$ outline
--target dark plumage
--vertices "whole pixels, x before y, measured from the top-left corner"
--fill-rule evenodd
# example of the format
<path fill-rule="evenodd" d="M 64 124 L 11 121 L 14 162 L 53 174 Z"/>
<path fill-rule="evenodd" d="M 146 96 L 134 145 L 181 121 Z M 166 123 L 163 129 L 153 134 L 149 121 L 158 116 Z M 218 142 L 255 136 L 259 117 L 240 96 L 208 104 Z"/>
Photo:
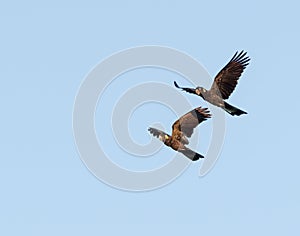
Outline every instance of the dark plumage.
<path fill-rule="evenodd" d="M 195 127 L 202 122 L 211 117 L 211 115 L 207 108 L 199 107 L 187 113 L 178 119 L 172 126 L 172 134 L 171 136 L 164 132 L 160 130 L 151 127 L 148 129 L 151 134 L 156 137 L 160 139 L 166 145 L 179 152 L 180 152 L 193 161 L 200 159 L 205 157 L 193 151 L 185 146 L 190 143 L 187 138 L 190 138 L 192 134 Z"/>
<path fill-rule="evenodd" d="M 217 75 L 214 80 L 214 82 L 209 91 L 201 87 L 197 87 L 196 89 L 190 88 L 186 88 L 180 87 L 174 80 L 174 85 L 179 88 L 189 93 L 195 94 L 201 97 L 208 102 L 216 106 L 220 107 L 233 116 L 236 115 L 238 116 L 243 114 L 247 114 L 247 112 L 241 110 L 225 102 L 224 100 L 228 99 L 234 90 L 242 73 L 246 67 L 249 63 L 250 59 L 246 54 L 246 52 L 242 51 L 240 53 L 236 52 L 232 58 L 228 63 Z"/>

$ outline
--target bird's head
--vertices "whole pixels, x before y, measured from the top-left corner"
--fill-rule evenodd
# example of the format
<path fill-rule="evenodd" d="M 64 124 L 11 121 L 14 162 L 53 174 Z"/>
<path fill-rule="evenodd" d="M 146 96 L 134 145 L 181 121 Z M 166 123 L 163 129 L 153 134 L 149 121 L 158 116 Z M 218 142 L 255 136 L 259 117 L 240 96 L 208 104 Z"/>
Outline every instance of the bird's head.
<path fill-rule="evenodd" d="M 195 91 L 198 96 L 200 96 L 206 92 L 206 91 L 207 90 L 202 87 L 196 87 Z"/>

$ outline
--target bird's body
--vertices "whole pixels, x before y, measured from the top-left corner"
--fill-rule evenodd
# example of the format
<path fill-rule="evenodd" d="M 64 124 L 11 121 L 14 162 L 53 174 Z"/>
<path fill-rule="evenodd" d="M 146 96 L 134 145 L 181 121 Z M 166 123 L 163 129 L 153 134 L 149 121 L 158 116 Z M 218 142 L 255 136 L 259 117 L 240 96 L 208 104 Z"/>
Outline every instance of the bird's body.
<path fill-rule="evenodd" d="M 225 67 L 218 73 L 214 80 L 214 82 L 209 91 L 202 87 L 196 87 L 195 89 L 191 88 L 186 88 L 180 87 L 174 80 L 174 85 L 179 88 L 189 93 L 195 94 L 201 97 L 206 101 L 216 106 L 220 107 L 233 116 L 236 115 L 238 116 L 243 114 L 247 114 L 246 112 L 239 109 L 231 105 L 223 100 L 227 100 L 234 90 L 243 71 L 249 63 L 250 59 L 246 54 L 246 52 L 241 51 L 240 53 L 236 52 L 235 54 Z"/>
<path fill-rule="evenodd" d="M 148 129 L 151 134 L 156 137 L 160 139 L 165 145 L 170 147 L 174 150 L 180 152 L 190 159 L 194 161 L 198 160 L 200 158 L 204 158 L 204 156 L 193 151 L 185 146 L 190 143 L 187 138 L 191 137 L 194 128 L 203 121 L 211 117 L 207 108 L 198 107 L 184 115 L 179 119 L 172 125 L 172 134 L 171 136 L 160 130 L 153 128 Z"/>
<path fill-rule="evenodd" d="M 164 144 L 167 146 L 171 147 L 172 149 L 176 151 L 180 150 L 184 150 L 186 149 L 185 145 L 176 138 L 174 137 L 173 139 L 172 135 L 170 138 L 164 140 Z"/>

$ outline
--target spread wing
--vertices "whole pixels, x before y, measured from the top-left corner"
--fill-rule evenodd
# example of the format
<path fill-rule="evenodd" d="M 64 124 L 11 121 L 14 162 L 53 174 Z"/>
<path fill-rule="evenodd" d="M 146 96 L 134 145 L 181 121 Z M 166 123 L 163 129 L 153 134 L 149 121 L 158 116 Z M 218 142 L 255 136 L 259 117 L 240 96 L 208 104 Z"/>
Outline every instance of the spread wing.
<path fill-rule="evenodd" d="M 197 96 L 196 89 L 191 88 L 181 87 L 178 85 L 176 81 L 174 81 L 174 83 L 175 87 L 180 89 L 189 93 L 196 94 Z"/>
<path fill-rule="evenodd" d="M 153 136 L 159 138 L 163 143 L 165 140 L 167 136 L 169 138 L 170 136 L 166 133 L 158 129 L 157 129 L 150 127 L 148 130 Z"/>
<path fill-rule="evenodd" d="M 249 63 L 250 59 L 247 55 L 246 57 L 246 52 L 242 51 L 240 53 L 236 52 L 232 58 L 228 63 L 217 75 L 214 80 L 214 82 L 211 88 L 211 90 L 215 92 L 216 93 L 220 93 L 223 99 L 228 99 L 231 94 L 234 90 L 242 73 L 246 67 Z"/>
<path fill-rule="evenodd" d="M 208 109 L 206 108 L 199 107 L 187 113 L 181 117 L 173 124 L 172 129 L 172 136 L 177 139 L 186 144 L 188 144 L 187 138 L 186 137 L 190 138 L 192 134 L 195 127 L 202 122 L 211 117 L 211 114 L 210 114 Z"/>

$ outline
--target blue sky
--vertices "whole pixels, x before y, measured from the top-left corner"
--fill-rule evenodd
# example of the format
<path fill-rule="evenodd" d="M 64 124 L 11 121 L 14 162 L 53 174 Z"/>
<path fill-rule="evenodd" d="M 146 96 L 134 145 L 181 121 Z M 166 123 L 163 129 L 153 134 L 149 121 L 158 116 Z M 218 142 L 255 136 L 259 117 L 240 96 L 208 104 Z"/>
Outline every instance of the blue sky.
<path fill-rule="evenodd" d="M 297 76 L 300 34 L 299 29 L 299 4 L 295 1 L 274 2 L 270 1 L 215 1 L 144 1 L 111 2 L 89 1 L 83 3 L 76 1 L 53 2 L 43 4 L 36 1 L 1 3 L 0 14 L 1 36 L 1 124 L 1 169 L 0 174 L 1 192 L 0 235 L 84 235 L 115 234 L 148 235 L 168 233 L 175 235 L 189 234 L 218 235 L 222 234 L 239 235 L 299 235 L 300 194 L 299 189 L 298 120 L 299 80 Z M 102 183 L 91 174 L 81 161 L 74 142 L 72 127 L 72 115 L 75 96 L 87 73 L 103 59 L 120 50 L 141 45 L 163 45 L 182 51 L 197 59 L 213 77 L 230 58 L 236 50 L 246 50 L 252 60 L 242 77 L 236 90 L 230 98 L 230 103 L 246 110 L 249 114 L 240 118 L 226 116 L 226 136 L 221 155 L 213 170 L 206 177 L 198 178 L 200 162 L 193 164 L 176 180 L 163 188 L 148 192 L 136 193 L 117 190 Z M 171 83 L 175 78 L 183 84 L 185 79 L 168 72 L 148 69 L 130 72 L 121 76 L 125 82 L 131 75 L 136 80 L 153 80 Z M 141 107 L 132 118 L 131 127 L 137 120 L 144 119 L 148 122 L 157 119 L 157 115 L 164 114 L 161 120 L 168 130 L 177 117 L 171 112 L 162 108 L 158 113 L 153 104 L 149 104 L 149 109 L 153 110 L 150 120 Z M 108 153 L 114 151 L 125 158 L 119 163 L 147 169 L 144 164 L 136 163 L 112 143 L 106 145 Z M 138 126 L 142 132 L 132 131 L 133 138 L 145 143 L 149 139 L 145 124 Z M 152 167 L 161 162 L 158 155 L 145 162 Z M 197 98 L 186 95 L 194 106 L 206 104 Z M 119 89 L 124 86 L 124 91 L 133 84 L 115 81 Z M 116 97 L 112 91 L 106 98 L 115 101 Z M 173 150 L 165 148 L 161 152 L 172 155 Z M 208 124 L 200 127 L 200 131 L 209 128 Z"/>

